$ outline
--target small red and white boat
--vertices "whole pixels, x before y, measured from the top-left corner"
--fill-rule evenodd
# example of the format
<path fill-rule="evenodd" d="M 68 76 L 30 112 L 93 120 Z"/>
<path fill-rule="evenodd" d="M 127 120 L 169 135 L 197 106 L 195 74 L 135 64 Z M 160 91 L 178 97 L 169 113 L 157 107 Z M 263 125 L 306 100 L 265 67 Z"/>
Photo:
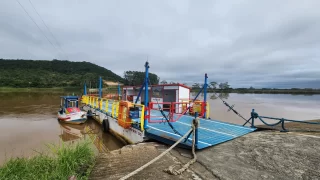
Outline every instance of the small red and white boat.
<path fill-rule="evenodd" d="M 61 122 L 75 124 L 81 124 L 87 121 L 87 114 L 85 111 L 81 111 L 79 107 L 78 108 L 79 102 L 78 104 L 79 97 L 77 96 L 62 96 L 61 99 L 61 108 L 59 112 L 58 110 L 58 120 Z"/>

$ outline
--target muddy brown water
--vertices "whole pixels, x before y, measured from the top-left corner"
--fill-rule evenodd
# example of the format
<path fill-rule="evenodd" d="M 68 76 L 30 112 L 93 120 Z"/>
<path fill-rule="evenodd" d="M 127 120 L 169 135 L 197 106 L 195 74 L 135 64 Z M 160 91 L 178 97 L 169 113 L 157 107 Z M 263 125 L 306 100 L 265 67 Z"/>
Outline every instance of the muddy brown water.
<path fill-rule="evenodd" d="M 26 156 L 32 155 L 44 149 L 46 143 L 53 143 L 60 144 L 63 142 L 73 142 L 85 137 L 91 138 L 94 146 L 100 152 L 122 148 L 123 144 L 113 136 L 107 133 L 103 133 L 99 124 L 92 120 L 88 120 L 84 125 L 78 125 L 60 124 L 57 120 L 56 115 L 60 105 L 60 95 L 69 95 L 64 92 L 22 92 L 14 93 L 0 92 L 0 165 L 4 163 L 6 159 L 11 157 Z M 279 117 L 307 120 L 314 119 L 320 119 L 320 95 L 304 96 L 306 95 L 285 95 L 263 94 L 227 94 L 223 96 L 230 105 L 235 104 L 235 109 L 246 118 L 249 118 L 251 110 L 254 108 L 259 115 Z M 227 112 L 228 108 L 218 99 L 209 99 L 213 95 L 209 93 L 208 97 L 210 105 L 210 118 L 233 123 L 242 124 L 244 121 L 231 112 Z M 260 121 L 256 124 L 262 124 Z"/>
<path fill-rule="evenodd" d="M 113 136 L 102 131 L 100 125 L 95 121 L 90 119 L 84 124 L 80 125 L 76 125 L 61 123 L 57 122 L 57 112 L 60 106 L 60 96 L 67 95 L 63 93 L 35 92 L 3 93 L 0 92 L 0 144 L 0 165 L 4 163 L 9 157 L 30 156 L 38 153 L 35 151 L 41 151 L 46 150 L 46 143 L 62 144 L 63 142 L 67 143 L 71 143 L 83 138 L 90 138 L 94 147 L 101 152 L 106 151 L 122 148 L 123 144 Z"/>

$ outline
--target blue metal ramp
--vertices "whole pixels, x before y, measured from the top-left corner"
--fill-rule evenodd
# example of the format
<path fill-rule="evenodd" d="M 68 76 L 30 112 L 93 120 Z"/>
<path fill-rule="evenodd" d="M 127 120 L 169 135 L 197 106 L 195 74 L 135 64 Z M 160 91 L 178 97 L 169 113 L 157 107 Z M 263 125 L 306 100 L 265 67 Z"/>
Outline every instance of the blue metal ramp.
<path fill-rule="evenodd" d="M 198 130 L 198 144 L 197 149 L 202 149 L 225 142 L 247 134 L 256 130 L 256 128 L 252 128 L 220 121 L 214 120 L 204 119 L 200 119 L 200 122 Z M 168 144 L 173 144 L 182 137 L 173 131 L 165 120 L 161 123 L 148 123 L 147 129 L 145 131 L 146 136 Z M 175 122 L 170 122 L 173 126 L 180 134 L 184 135 L 191 128 L 191 124 L 194 117 L 185 115 L 183 115 L 179 120 Z M 182 141 L 179 145 L 185 148 L 191 148 L 192 144 L 192 134 L 187 141 Z M 151 116 L 155 116 L 160 117 L 162 112 L 156 110 L 151 110 Z M 173 116 L 177 116 L 176 114 Z"/>

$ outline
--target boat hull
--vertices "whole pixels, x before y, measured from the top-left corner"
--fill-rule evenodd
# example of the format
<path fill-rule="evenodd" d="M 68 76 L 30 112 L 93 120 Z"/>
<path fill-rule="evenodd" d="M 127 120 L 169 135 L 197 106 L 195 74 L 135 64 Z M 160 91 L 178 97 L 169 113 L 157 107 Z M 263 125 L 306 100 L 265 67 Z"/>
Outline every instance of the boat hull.
<path fill-rule="evenodd" d="M 82 124 L 86 122 L 87 121 L 87 117 L 85 112 L 78 113 L 74 114 L 60 114 L 58 111 L 58 120 L 61 122 L 71 124 Z"/>
<path fill-rule="evenodd" d="M 103 120 L 106 119 L 108 120 L 109 126 L 109 132 L 111 133 L 125 144 L 133 144 L 142 142 L 146 140 L 146 138 L 143 132 L 140 130 L 133 127 L 128 128 L 130 129 L 125 129 L 118 124 L 118 120 L 117 119 L 110 116 L 106 113 L 94 108 L 89 107 L 91 106 L 86 105 L 84 107 L 83 105 L 83 110 L 88 112 L 89 110 L 94 113 L 92 116 L 92 118 L 96 120 L 98 123 L 102 124 Z"/>

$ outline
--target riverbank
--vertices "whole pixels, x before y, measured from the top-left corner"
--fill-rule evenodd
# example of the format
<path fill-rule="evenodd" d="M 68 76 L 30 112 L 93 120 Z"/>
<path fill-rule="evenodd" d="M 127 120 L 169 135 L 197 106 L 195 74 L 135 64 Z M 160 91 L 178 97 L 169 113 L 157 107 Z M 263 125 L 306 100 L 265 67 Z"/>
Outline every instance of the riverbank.
<path fill-rule="evenodd" d="M 247 94 L 284 94 L 303 95 L 307 95 L 320 94 L 320 89 L 294 89 L 296 88 L 290 89 L 253 89 L 240 88 L 236 89 L 226 89 L 228 90 L 222 89 L 214 89 L 216 90 L 208 89 L 207 92 L 210 93 L 230 93 Z M 199 92 L 200 89 L 192 89 L 191 92 Z"/>
<path fill-rule="evenodd" d="M 73 91 L 78 92 L 81 90 L 77 87 L 61 87 L 45 88 L 21 88 L 5 87 L 0 87 L 0 92 L 68 92 Z"/>
<path fill-rule="evenodd" d="M 167 174 L 163 170 L 174 164 L 179 165 L 187 163 L 191 157 L 191 150 L 176 148 L 162 158 L 129 179 L 286 179 L 290 180 L 295 179 L 320 179 L 320 169 L 319 165 L 320 159 L 320 126 L 292 123 L 288 123 L 287 128 L 291 131 L 284 133 L 277 130 L 263 130 L 257 131 L 219 145 L 202 150 L 197 151 L 197 162 L 190 166 L 188 170 L 181 175 L 175 176 Z M 168 148 L 166 145 L 155 143 L 141 143 L 143 144 L 125 146 L 124 148 L 100 155 L 88 179 L 118 179 L 128 174 L 150 161 Z"/>
<path fill-rule="evenodd" d="M 245 89 L 239 88 L 241 89 L 233 89 L 223 90 L 217 89 L 213 90 L 209 89 L 208 88 L 207 93 L 227 93 L 248 94 L 284 94 L 303 95 L 307 95 L 320 94 L 320 89 Z M 52 91 L 56 92 L 73 91 L 80 92 L 82 87 L 62 87 L 42 88 L 34 88 L 32 87 L 28 88 L 24 88 L 4 87 L 0 87 L 0 92 L 41 92 Z M 108 89 L 115 92 L 117 91 L 117 87 L 111 87 Z M 191 89 L 191 92 L 197 93 L 201 89 Z"/>
<path fill-rule="evenodd" d="M 8 160 L 4 165 L 0 167 L 0 180 L 19 179 L 67 179 L 72 176 L 74 176 L 78 179 L 87 179 L 94 164 L 95 160 L 95 152 L 91 147 L 89 141 L 83 141 L 73 144 L 64 144 L 60 146 L 54 145 L 47 145 L 48 151 L 47 153 L 40 151 L 38 155 L 28 158 L 23 157 L 21 158 L 13 158 Z"/>

